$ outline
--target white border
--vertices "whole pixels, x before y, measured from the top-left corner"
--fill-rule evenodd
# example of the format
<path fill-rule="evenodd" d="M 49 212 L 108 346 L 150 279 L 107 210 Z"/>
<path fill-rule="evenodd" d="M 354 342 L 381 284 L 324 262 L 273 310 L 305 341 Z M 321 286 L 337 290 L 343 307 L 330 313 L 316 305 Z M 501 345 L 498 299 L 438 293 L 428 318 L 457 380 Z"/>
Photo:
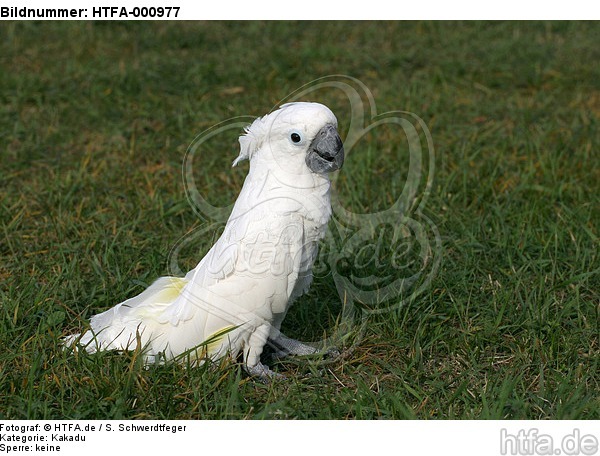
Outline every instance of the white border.
<path fill-rule="evenodd" d="M 470 0 L 445 1 L 441 0 L 407 1 L 373 0 L 358 2 L 342 1 L 303 0 L 299 2 L 232 0 L 224 2 L 205 2 L 186 0 L 123 0 L 107 3 L 102 0 L 86 0 L 76 1 L 50 0 L 52 1 L 10 2 L 3 2 L 2 6 L 7 7 L 88 9 L 87 20 L 113 20 L 124 19 L 119 15 L 101 18 L 91 16 L 92 8 L 109 7 L 125 8 L 130 11 L 136 7 L 164 6 L 180 7 L 178 18 L 168 18 L 179 20 L 335 20 L 420 20 L 424 19 L 439 20 L 467 20 L 490 19 L 515 20 L 591 20 L 600 18 L 600 7 L 594 2 L 579 0 L 563 1 L 551 0 L 544 2 L 539 1 L 505 0 L 501 2 L 486 2 Z M 130 16 L 127 20 L 137 20 Z M 8 17 L 3 19 L 20 19 Z"/>
<path fill-rule="evenodd" d="M 41 444 L 60 445 L 60 451 L 53 454 L 87 456 L 114 454 L 158 455 L 187 454 L 210 455 L 262 456 L 270 454 L 281 454 L 287 456 L 304 456 L 312 454 L 337 455 L 428 455 L 469 456 L 519 454 L 539 455 L 549 448 L 538 446 L 515 447 L 516 435 L 525 435 L 550 438 L 553 442 L 552 455 L 583 454 L 599 454 L 597 444 L 600 434 L 597 421 L 328 421 L 141 421 L 0 421 L 2 434 L 38 435 L 50 439 L 52 434 L 71 436 L 85 436 L 85 442 L 69 442 L 59 443 L 48 440 Z M 173 432 L 119 430 L 119 425 L 128 426 L 185 426 L 185 431 Z M 565 451 L 563 442 L 567 442 L 567 449 L 572 449 L 575 435 L 581 441 L 587 437 L 588 451 Z M 39 431 L 7 432 L 6 425 L 38 426 Z M 75 425 L 82 427 L 94 425 L 95 431 L 76 430 Z M 508 435 L 511 442 L 502 446 L 502 435 Z M 596 440 L 595 451 L 590 452 L 589 442 Z M 27 454 L 38 454 L 31 448 Z M 5 441 L 0 444 L 17 444 Z"/>

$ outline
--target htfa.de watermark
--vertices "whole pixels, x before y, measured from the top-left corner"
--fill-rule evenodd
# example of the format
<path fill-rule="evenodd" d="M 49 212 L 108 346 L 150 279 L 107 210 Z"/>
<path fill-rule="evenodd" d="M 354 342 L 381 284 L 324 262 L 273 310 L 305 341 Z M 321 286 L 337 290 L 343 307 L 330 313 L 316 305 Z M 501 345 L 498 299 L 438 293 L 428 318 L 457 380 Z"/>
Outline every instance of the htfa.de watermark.
<path fill-rule="evenodd" d="M 583 455 L 588 456 L 597 454 L 599 449 L 599 442 L 597 437 L 591 434 L 586 434 L 582 435 L 580 430 L 576 428 L 570 433 L 562 437 L 559 444 L 555 437 L 549 434 L 540 433 L 538 428 L 525 429 L 521 429 L 515 434 L 508 433 L 507 429 L 503 428 L 500 434 L 500 455 L 507 455 Z"/>

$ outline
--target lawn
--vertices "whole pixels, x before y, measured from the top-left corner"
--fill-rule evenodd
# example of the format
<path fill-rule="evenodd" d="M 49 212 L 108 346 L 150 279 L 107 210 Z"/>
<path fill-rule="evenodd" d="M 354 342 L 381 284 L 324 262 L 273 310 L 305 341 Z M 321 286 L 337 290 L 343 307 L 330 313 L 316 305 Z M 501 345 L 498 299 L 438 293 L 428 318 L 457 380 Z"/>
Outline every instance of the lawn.
<path fill-rule="evenodd" d="M 583 22 L 230 23 L 118 23 L 3 23 L 0 29 L 0 334 L 0 419 L 162 419 L 239 418 L 600 419 L 600 270 L 598 234 L 600 202 L 600 24 Z M 84 355 L 61 350 L 60 338 L 81 328 L 90 317 L 135 294 L 160 275 L 193 267 L 209 248 L 222 224 L 189 203 L 181 170 L 186 152 L 198 134 L 231 116 L 258 116 L 304 85 L 329 74 L 358 88 L 358 79 L 372 92 L 378 112 L 405 111 L 418 115 L 430 131 L 436 153 L 423 157 L 436 171 L 423 176 L 411 201 L 424 201 L 421 212 L 410 214 L 417 222 L 429 221 L 430 252 L 400 223 L 388 222 L 416 252 L 406 252 L 387 227 L 359 241 L 382 240 L 381 249 L 368 250 L 342 229 L 339 217 L 331 222 L 332 238 L 323 246 L 313 289 L 296 303 L 283 327 L 288 334 L 313 342 L 340 332 L 341 357 L 325 363 L 317 359 L 292 359 L 272 366 L 289 378 L 264 385 L 244 375 L 239 363 L 230 361 L 194 368 L 173 364 L 144 369 L 139 353 Z M 406 138 L 392 127 L 369 133 L 354 145 L 334 182 L 336 201 L 351 212 L 370 215 L 401 199 L 409 164 Z M 213 138 L 196 158 L 192 176 L 199 192 L 215 207 L 232 204 L 242 184 L 247 164 L 231 170 L 239 128 Z M 309 99 L 327 104 L 337 114 L 343 138 L 350 128 L 350 108 L 344 94 L 333 86 L 311 92 Z M 383 287 L 407 273 L 427 272 L 405 292 L 383 293 Z M 366 301 L 343 289 L 364 286 Z M 356 309 L 351 320 L 342 315 L 342 308 Z M 416 134 L 423 140 L 426 129 L 419 127 Z M 369 234 L 364 224 L 352 229 Z M 371 277 L 368 288 L 359 278 Z"/>

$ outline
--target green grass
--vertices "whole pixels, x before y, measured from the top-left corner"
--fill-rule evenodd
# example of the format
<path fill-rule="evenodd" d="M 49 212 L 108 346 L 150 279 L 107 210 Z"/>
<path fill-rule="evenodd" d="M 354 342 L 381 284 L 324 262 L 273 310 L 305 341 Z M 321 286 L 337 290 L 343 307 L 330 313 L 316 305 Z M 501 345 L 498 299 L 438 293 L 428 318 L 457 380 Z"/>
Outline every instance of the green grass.
<path fill-rule="evenodd" d="M 600 25 L 586 22 L 402 23 L 44 23 L 3 23 L 0 32 L 0 336 L 0 418 L 170 418 L 515 418 L 600 419 L 599 325 L 600 91 Z M 212 229 L 211 221 L 195 214 L 185 197 L 180 167 L 187 147 L 199 132 L 235 115 L 261 115 L 296 88 L 328 73 L 356 76 L 373 91 L 379 112 L 405 109 L 422 117 L 431 131 L 436 149 L 436 171 L 426 210 L 442 237 L 441 266 L 427 289 L 403 307 L 369 317 L 364 334 L 342 358 L 324 367 L 298 358 L 275 366 L 290 379 L 265 386 L 245 377 L 238 363 L 189 369 L 175 364 L 144 369 L 138 354 L 73 355 L 60 349 L 59 338 L 81 327 L 90 316 L 138 292 L 155 278 L 168 272 L 169 251 L 190 229 Z M 363 140 L 351 153 L 336 185 L 342 202 L 355 211 L 382 209 L 397 197 L 406 165 L 399 136 L 386 132 Z M 341 304 L 331 275 L 323 272 L 283 325 L 289 334 L 315 341 L 334 326 Z M 229 169 L 237 153 L 233 134 L 210 147 L 195 175 L 198 187 L 214 205 L 233 203 L 247 167 Z M 348 112 L 339 92 L 322 90 L 314 95 L 336 112 L 343 132 L 348 127 Z M 212 236 L 207 236 L 182 251 L 181 266 L 192 267 L 210 247 Z"/>

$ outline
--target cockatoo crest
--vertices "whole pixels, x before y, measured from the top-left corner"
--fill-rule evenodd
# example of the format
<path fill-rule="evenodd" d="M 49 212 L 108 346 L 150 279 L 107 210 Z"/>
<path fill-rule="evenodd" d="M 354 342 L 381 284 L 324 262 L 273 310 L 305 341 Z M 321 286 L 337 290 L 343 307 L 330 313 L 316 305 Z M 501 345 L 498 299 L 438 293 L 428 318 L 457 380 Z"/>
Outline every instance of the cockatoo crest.
<path fill-rule="evenodd" d="M 262 145 L 263 134 L 262 130 L 263 122 L 261 118 L 257 118 L 250 126 L 244 127 L 245 134 L 239 137 L 240 151 L 239 156 L 234 161 L 232 166 L 237 166 L 239 162 L 246 160 L 250 160 L 252 156 Z"/>

